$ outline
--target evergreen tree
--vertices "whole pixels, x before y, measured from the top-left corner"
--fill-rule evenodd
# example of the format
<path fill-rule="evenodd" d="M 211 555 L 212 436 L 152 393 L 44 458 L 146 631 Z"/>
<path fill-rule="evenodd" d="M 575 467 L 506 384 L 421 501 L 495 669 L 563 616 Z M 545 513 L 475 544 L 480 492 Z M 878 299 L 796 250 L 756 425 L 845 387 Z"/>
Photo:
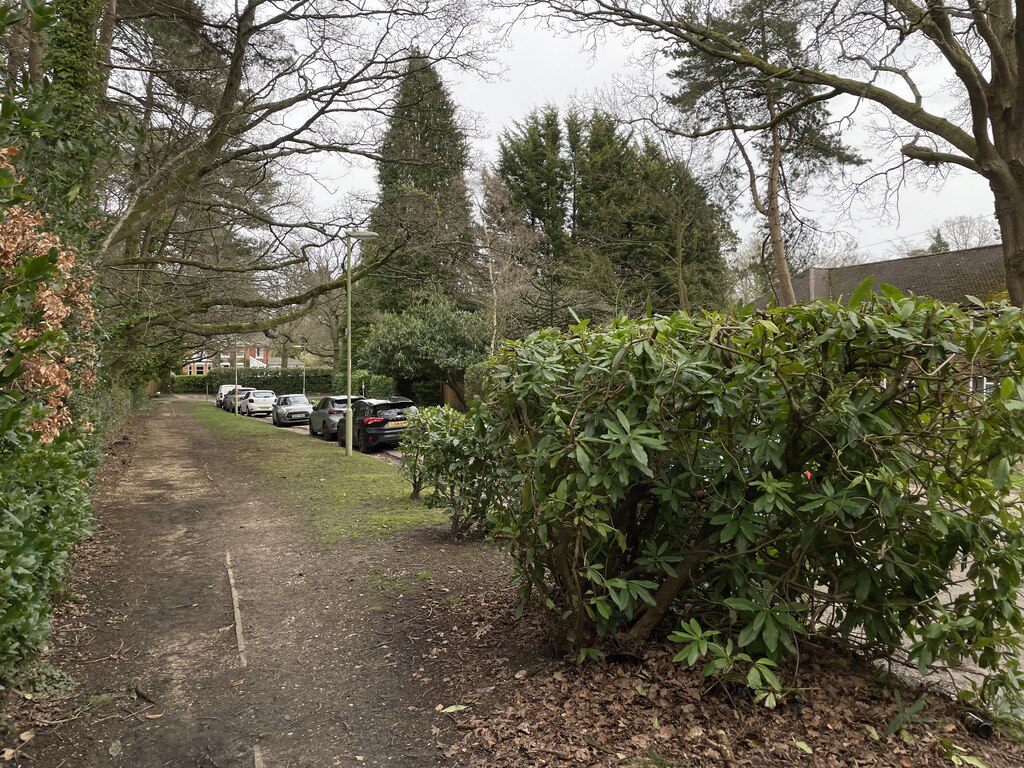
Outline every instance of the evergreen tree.
<path fill-rule="evenodd" d="M 727 300 L 730 282 L 720 243 L 732 235 L 722 210 L 709 203 L 706 191 L 693 177 L 686 165 L 669 157 L 651 142 L 638 143 L 614 116 L 597 111 L 585 117 L 571 111 L 562 123 L 556 109 L 546 108 L 502 136 L 499 169 L 514 203 L 526 211 L 531 223 L 543 233 L 547 246 L 534 285 L 535 320 L 540 324 L 564 323 L 569 305 L 580 315 L 602 320 L 616 314 L 642 312 L 649 302 L 654 311 L 665 312 L 697 306 L 719 306 Z"/>
<path fill-rule="evenodd" d="M 523 299 L 529 308 L 527 319 L 534 326 L 563 325 L 570 317 L 568 309 L 572 303 L 572 289 L 568 275 L 570 239 L 566 227 L 569 220 L 569 190 L 571 168 L 565 157 L 561 120 L 556 108 L 549 106 L 534 112 L 500 137 L 498 172 L 505 184 L 515 205 L 523 209 L 530 224 L 541 236 L 532 292 Z"/>
<path fill-rule="evenodd" d="M 796 80 L 775 80 L 696 48 L 683 47 L 675 53 L 680 66 L 671 74 L 682 86 L 669 101 L 680 110 L 685 131 L 696 136 L 720 135 L 732 142 L 734 154 L 747 177 L 754 209 L 766 219 L 771 247 L 774 277 L 781 303 L 796 302 L 790 276 L 793 265 L 787 254 L 786 230 L 795 231 L 791 219 L 797 217 L 794 199 L 806 191 L 810 179 L 828 169 L 862 161 L 841 142 L 822 97 L 821 89 Z M 709 29 L 739 39 L 755 56 L 768 58 L 784 67 L 798 67 L 807 64 L 807 54 L 799 36 L 800 21 L 805 15 L 807 0 L 746 0 L 730 8 L 725 16 L 708 20 Z"/>
<path fill-rule="evenodd" d="M 365 246 L 374 252 L 392 254 L 382 268 L 360 283 L 361 304 L 388 311 L 400 311 L 424 301 L 429 296 L 444 296 L 465 304 L 471 303 L 471 287 L 465 283 L 465 267 L 472 254 L 471 216 L 465 180 L 469 151 L 466 135 L 457 122 L 455 104 L 434 67 L 423 57 L 413 57 L 397 92 L 396 104 L 380 146 L 377 167 L 380 198 L 371 215 L 371 229 L 381 235 L 379 240 Z"/>

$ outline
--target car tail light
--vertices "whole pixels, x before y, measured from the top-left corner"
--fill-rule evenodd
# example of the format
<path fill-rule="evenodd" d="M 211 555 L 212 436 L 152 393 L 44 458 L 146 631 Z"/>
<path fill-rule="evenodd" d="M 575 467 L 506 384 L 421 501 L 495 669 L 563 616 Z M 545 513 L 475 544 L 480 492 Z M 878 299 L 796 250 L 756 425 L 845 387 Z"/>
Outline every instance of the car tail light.
<path fill-rule="evenodd" d="M 334 415 L 344 413 L 344 409 L 333 408 L 329 408 L 327 411 L 328 414 L 330 414 Z"/>
<path fill-rule="evenodd" d="M 384 423 L 386 419 L 379 417 L 368 417 L 363 420 L 363 425 L 367 427 L 378 426 Z"/>
<path fill-rule="evenodd" d="M 248 403 L 253 404 L 255 402 L 254 399 L 250 398 L 248 401 Z"/>

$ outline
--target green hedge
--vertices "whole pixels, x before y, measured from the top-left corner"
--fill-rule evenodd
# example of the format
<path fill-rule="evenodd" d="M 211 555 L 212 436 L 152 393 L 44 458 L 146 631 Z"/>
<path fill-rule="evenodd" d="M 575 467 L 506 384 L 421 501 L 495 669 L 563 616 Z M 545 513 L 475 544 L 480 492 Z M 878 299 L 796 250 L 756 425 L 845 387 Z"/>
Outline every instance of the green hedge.
<path fill-rule="evenodd" d="M 63 411 L 70 401 L 71 386 L 83 383 L 70 363 L 69 326 L 84 335 L 82 327 L 75 327 L 75 309 L 68 303 L 68 318 L 47 317 L 55 300 L 65 301 L 73 286 L 61 266 L 57 250 L 44 241 L 39 247 L 49 249 L 41 255 L 23 254 L 12 264 L 0 264 L 0 690 L 9 686 L 21 663 L 41 648 L 50 632 L 51 596 L 66 575 L 67 562 L 76 542 L 89 529 L 91 472 L 97 455 L 86 433 L 88 417 L 75 410 Z M 4 235 L 23 247 L 38 227 L 33 224 L 12 236 L 10 230 L 25 218 L 15 215 L 5 222 Z M 48 302 L 36 301 L 46 291 Z"/>
<path fill-rule="evenodd" d="M 172 392 L 180 394 L 187 393 L 208 393 L 210 390 L 210 378 L 206 375 L 177 375 L 171 378 L 172 386 Z M 213 394 L 216 394 L 216 387 L 214 387 Z"/>
<path fill-rule="evenodd" d="M 514 478 L 521 491 L 514 503 L 491 506 L 489 524 L 495 535 L 510 542 L 524 596 L 540 600 L 569 643 L 581 649 L 611 634 L 629 642 L 644 639 L 680 614 L 690 619 L 674 637 L 686 645 L 680 657 L 691 663 L 714 651 L 707 639 L 720 635 L 722 655 L 738 648 L 770 664 L 796 653 L 806 637 L 838 637 L 869 654 L 907 653 L 924 673 L 932 663 L 977 665 L 990 675 L 985 691 L 1020 692 L 1023 613 L 1017 601 L 1024 570 L 1024 511 L 1010 472 L 1024 457 L 1024 317 L 1015 307 L 977 308 L 969 312 L 928 299 L 904 297 L 886 286 L 884 296 L 870 298 L 859 288 L 849 307 L 825 302 L 753 312 L 618 321 L 603 330 L 581 323 L 565 335 L 549 329 L 498 350 L 484 396 L 487 429 L 459 432 L 467 457 L 481 456 Z M 982 373 L 998 385 L 991 397 L 975 393 L 971 380 Z M 474 499 L 474 475 L 452 492 Z M 449 438 L 435 430 L 435 441 L 443 452 Z"/>
<path fill-rule="evenodd" d="M 303 392 L 303 373 L 301 368 L 271 369 L 238 368 L 238 379 L 239 386 L 249 386 L 271 390 L 278 394 Z M 205 375 L 176 375 L 172 382 L 172 392 L 177 393 L 215 393 L 221 384 L 234 384 L 235 373 L 233 368 L 222 368 Z M 346 377 L 345 372 L 336 372 L 328 368 L 308 368 L 305 373 L 305 389 L 306 393 L 329 394 L 345 393 Z M 361 381 L 366 382 L 367 396 L 385 398 L 395 394 L 395 382 L 392 378 L 356 369 L 352 373 L 353 394 L 359 394 Z"/>
<path fill-rule="evenodd" d="M 237 370 L 237 380 L 239 385 L 271 390 L 279 394 L 303 392 L 303 368 L 273 369 L 244 368 L 240 366 Z M 172 380 L 172 392 L 177 393 L 215 393 L 222 384 L 234 384 L 236 379 L 234 368 L 218 368 L 203 376 L 177 375 Z M 308 368 L 305 372 L 305 391 L 313 393 L 328 393 L 332 391 L 334 372 L 331 368 Z"/>

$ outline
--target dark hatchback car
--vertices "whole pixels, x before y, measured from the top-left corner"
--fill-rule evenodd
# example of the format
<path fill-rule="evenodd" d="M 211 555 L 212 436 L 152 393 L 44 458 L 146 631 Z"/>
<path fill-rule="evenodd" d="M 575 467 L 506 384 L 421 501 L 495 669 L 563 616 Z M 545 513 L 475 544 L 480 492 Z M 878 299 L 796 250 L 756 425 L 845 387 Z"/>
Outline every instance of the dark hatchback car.
<path fill-rule="evenodd" d="M 364 454 L 375 447 L 396 447 L 407 424 L 407 418 L 418 409 L 411 400 L 399 398 L 385 400 L 377 399 L 365 399 L 353 404 L 353 437 L 354 447 Z M 344 444 L 344 424 L 339 430 L 339 443 Z"/>

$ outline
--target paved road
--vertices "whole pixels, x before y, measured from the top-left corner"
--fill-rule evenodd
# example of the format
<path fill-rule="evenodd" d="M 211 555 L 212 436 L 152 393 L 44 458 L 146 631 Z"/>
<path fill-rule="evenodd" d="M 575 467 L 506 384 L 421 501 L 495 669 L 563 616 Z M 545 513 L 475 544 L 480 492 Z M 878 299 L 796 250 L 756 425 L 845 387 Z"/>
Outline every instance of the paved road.
<path fill-rule="evenodd" d="M 266 417 L 252 417 L 252 420 L 264 423 L 272 428 L 291 433 L 298 433 L 314 439 L 309 433 L 307 424 L 275 427 L 272 422 L 270 416 Z M 401 457 L 401 452 L 395 448 L 390 450 L 374 451 L 371 455 L 394 464 L 399 461 Z M 328 441 L 343 448 L 336 440 Z M 323 440 L 323 436 L 317 436 L 315 439 Z M 209 402 L 212 408 L 213 407 L 212 398 Z M 240 418 L 248 418 L 241 415 Z"/>

